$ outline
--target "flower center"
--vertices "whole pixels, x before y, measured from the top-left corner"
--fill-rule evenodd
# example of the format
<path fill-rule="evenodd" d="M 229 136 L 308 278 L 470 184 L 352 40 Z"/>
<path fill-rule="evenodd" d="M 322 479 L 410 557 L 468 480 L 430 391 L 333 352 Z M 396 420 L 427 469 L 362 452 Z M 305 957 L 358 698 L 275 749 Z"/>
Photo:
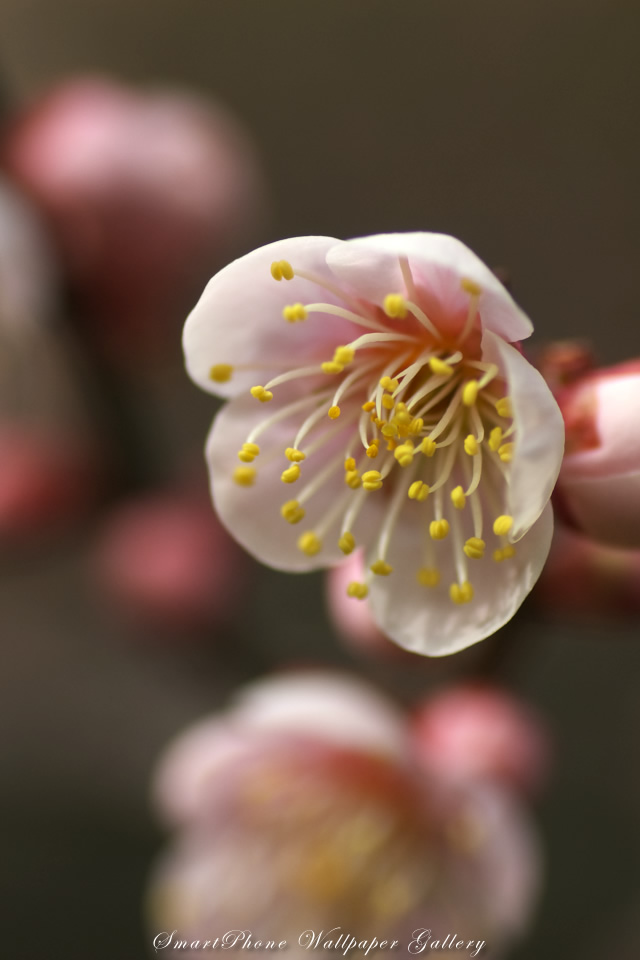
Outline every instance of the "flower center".
<path fill-rule="evenodd" d="M 288 524 L 299 524 L 306 515 L 305 506 L 336 473 L 343 474 L 345 489 L 315 526 L 298 537 L 298 548 L 309 557 L 320 552 L 329 529 L 339 526 L 338 545 L 346 556 L 358 546 L 352 530 L 368 496 L 381 497 L 385 507 L 364 581 L 350 583 L 347 593 L 358 600 L 367 596 L 371 576 L 389 576 L 394 569 L 387 559 L 403 506 L 412 501 L 416 523 L 423 531 L 422 562 L 415 571 L 418 582 L 427 588 L 440 589 L 442 568 L 454 568 L 455 578 L 449 585 L 449 596 L 456 605 L 471 602 L 473 595 L 469 566 L 486 559 L 485 526 L 491 526 L 492 559 L 499 563 L 516 553 L 508 538 L 513 522 L 506 506 L 514 432 L 513 415 L 504 380 L 495 364 L 482 361 L 478 307 L 481 290 L 472 280 L 462 279 L 461 286 L 468 299 L 466 316 L 433 320 L 423 308 L 425 298 L 415 284 L 407 258 L 399 258 L 405 291 L 388 293 L 381 308 L 353 298 L 324 279 L 296 269 L 285 260 L 272 263 L 271 274 L 275 281 L 304 279 L 340 298 L 342 304 L 295 302 L 284 308 L 283 319 L 291 325 L 306 321 L 314 314 L 329 314 L 348 321 L 365 331 L 321 362 L 289 369 L 264 384 L 250 388 L 257 402 L 269 403 L 279 387 L 292 381 L 308 380 L 309 390 L 259 423 L 241 445 L 233 480 L 241 486 L 253 486 L 258 473 L 252 464 L 261 451 L 257 440 L 278 423 L 299 416 L 299 428 L 283 452 L 286 465 L 280 478 L 285 485 L 302 484 L 299 495 L 283 503 L 280 514 Z M 305 476 L 305 459 L 325 446 L 333 449 L 314 476 Z M 228 381 L 234 369 L 222 362 L 210 368 L 213 381 Z"/>

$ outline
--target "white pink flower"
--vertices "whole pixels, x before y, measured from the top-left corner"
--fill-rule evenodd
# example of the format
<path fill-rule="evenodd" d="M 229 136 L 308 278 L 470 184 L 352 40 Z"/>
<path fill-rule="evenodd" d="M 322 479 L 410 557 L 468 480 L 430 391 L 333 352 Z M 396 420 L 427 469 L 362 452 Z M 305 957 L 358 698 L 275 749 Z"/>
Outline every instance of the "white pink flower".
<path fill-rule="evenodd" d="M 564 424 L 545 381 L 513 344 L 531 333 L 531 324 L 490 270 L 458 240 L 444 235 L 420 233 L 368 237 L 347 242 L 315 236 L 275 242 L 236 261 L 214 276 L 187 322 L 184 335 L 187 370 L 200 387 L 231 400 L 216 418 L 207 447 L 214 500 L 222 520 L 241 543 L 262 561 L 281 569 L 301 571 L 334 564 L 360 545 L 367 551 L 367 578 L 348 585 L 355 602 L 369 596 L 374 619 L 402 647 L 431 656 L 455 652 L 493 633 L 513 615 L 539 575 L 549 547 L 553 521 L 548 503 L 562 460 Z"/>
<path fill-rule="evenodd" d="M 492 956 L 499 956 L 508 942 L 526 929 L 537 894 L 540 855 L 526 812 L 516 798 L 496 784 L 450 778 L 439 770 L 423 769 L 424 749 L 416 755 L 407 718 L 367 685 L 336 674 L 293 674 L 255 684 L 231 710 L 202 722 L 176 740 L 162 759 L 155 782 L 155 800 L 164 820 L 178 830 L 172 844 L 155 869 L 148 900 L 153 932 L 174 930 L 189 944 L 234 928 L 253 930 L 254 938 L 287 940 L 290 957 L 303 957 L 297 938 L 304 929 L 328 930 L 337 925 L 360 939 L 376 935 L 408 940 L 416 928 L 431 928 L 434 940 L 449 933 L 486 940 Z"/>

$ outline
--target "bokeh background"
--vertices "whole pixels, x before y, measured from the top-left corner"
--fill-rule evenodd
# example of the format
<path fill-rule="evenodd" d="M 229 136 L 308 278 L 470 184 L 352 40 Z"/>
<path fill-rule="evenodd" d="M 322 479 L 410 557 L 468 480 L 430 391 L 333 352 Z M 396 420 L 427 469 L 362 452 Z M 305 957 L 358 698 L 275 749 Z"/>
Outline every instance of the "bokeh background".
<path fill-rule="evenodd" d="M 428 229 L 455 234 L 492 265 L 508 268 L 514 294 L 536 324 L 536 339 L 590 337 L 603 363 L 622 360 L 640 353 L 639 319 L 640 7 L 631 0 L 300 0 L 54 0 L 0 0 L 0 86 L 7 107 L 25 102 L 52 83 L 77 72 L 103 72 L 127 81 L 183 86 L 222 101 L 246 124 L 255 141 L 271 200 L 248 246 L 287 235 L 324 234 L 345 238 L 379 232 Z M 247 564 L 243 598 L 230 622 L 211 630 L 154 633 L 129 620 L 96 589 L 91 560 L 107 507 L 101 504 L 87 520 L 44 549 L 3 551 L 0 587 L 2 742 L 3 907 L 12 924 L 1 929 L 2 954 L 17 960 L 143 960 L 149 947 L 140 905 L 150 864 L 161 843 L 148 808 L 148 776 L 165 741 L 188 722 L 224 703 L 237 684 L 284 663 L 347 663 L 406 702 L 476 661 L 374 663 L 347 652 L 326 619 L 321 577 L 290 578 Z M 640 890 L 640 772 L 638 768 L 640 638 L 637 620 L 562 620 L 530 602 L 506 632 L 499 676 L 545 712 L 556 741 L 554 781 L 538 812 L 548 861 L 544 896 L 531 937 L 512 954 L 516 959 L 623 956 Z M 175 477 L 188 460 L 203 491 L 207 480 L 198 456 L 214 406 L 185 380 L 177 336 L 174 356 L 159 370 L 146 370 L 143 356 L 126 385 L 127 415 L 155 452 L 152 470 L 143 439 L 131 454 L 146 481 Z"/>

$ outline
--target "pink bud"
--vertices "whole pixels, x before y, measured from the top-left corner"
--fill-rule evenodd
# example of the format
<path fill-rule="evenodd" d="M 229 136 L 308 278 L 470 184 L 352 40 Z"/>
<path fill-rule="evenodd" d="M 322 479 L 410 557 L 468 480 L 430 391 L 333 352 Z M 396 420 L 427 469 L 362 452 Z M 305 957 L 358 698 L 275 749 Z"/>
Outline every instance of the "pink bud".
<path fill-rule="evenodd" d="M 326 577 L 326 597 L 329 616 L 341 637 L 356 651 L 375 656 L 383 656 L 402 657 L 406 655 L 382 633 L 372 618 L 367 601 L 348 596 L 347 589 L 350 582 L 363 580 L 363 561 L 361 551 L 350 556 L 337 566 L 329 570 Z"/>
<path fill-rule="evenodd" d="M 413 732 L 416 751 L 428 769 L 459 780 L 482 780 L 497 781 L 525 794 L 536 793 L 545 781 L 549 757 L 549 744 L 540 720 L 531 709 L 513 697 L 495 688 L 469 685 L 449 689 L 431 698 L 414 713 Z"/>
<path fill-rule="evenodd" d="M 177 330 L 198 289 L 222 260 L 235 252 L 258 222 L 263 205 L 262 181 L 249 138 L 235 118 L 222 108 L 188 94 L 169 90 L 145 92 L 133 90 L 107 79 L 81 76 L 53 89 L 16 122 L 7 135 L 4 158 L 10 172 L 48 213 L 74 293 L 105 344 L 120 355 L 134 345 L 148 354 Z"/>
<path fill-rule="evenodd" d="M 200 627 L 219 622 L 229 615 L 242 586 L 243 568 L 239 551 L 216 520 L 208 503 L 192 502 L 185 497 L 158 494 L 124 504 L 113 511 L 97 544 L 95 561 L 97 575 L 104 590 L 133 618 L 158 628 Z"/>
<path fill-rule="evenodd" d="M 3 542 L 37 538 L 65 527 L 75 518 L 83 514 L 95 497 L 97 466 L 89 450 L 68 433 L 5 421 L 0 424 L 0 537 Z"/>
<path fill-rule="evenodd" d="M 640 434 L 637 417 L 640 406 L 640 360 L 595 372 L 562 391 L 557 398 L 564 416 L 566 428 L 566 451 L 557 489 L 561 508 L 573 526 L 591 538 L 615 546 L 640 548 Z"/>
<path fill-rule="evenodd" d="M 577 620 L 590 621 L 595 617 L 621 619 L 638 614 L 640 610 L 640 551 L 611 548 L 593 541 L 561 526 L 556 526 L 551 552 L 534 592 L 535 600 L 547 611 L 554 615 L 563 614 Z"/>

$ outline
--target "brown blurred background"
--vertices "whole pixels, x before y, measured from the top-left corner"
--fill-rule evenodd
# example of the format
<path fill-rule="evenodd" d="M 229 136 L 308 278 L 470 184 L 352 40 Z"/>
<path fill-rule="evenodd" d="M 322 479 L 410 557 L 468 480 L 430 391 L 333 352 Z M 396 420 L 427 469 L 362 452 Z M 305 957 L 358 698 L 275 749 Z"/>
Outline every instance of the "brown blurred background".
<path fill-rule="evenodd" d="M 185 86 L 221 99 L 237 112 L 255 136 L 272 190 L 272 215 L 261 240 L 308 233 L 347 237 L 399 230 L 426 229 L 454 233 L 491 265 L 508 267 L 516 297 L 534 320 L 537 340 L 589 335 L 604 362 L 639 355 L 640 5 L 628 0 L 273 0 L 0 0 L 0 79 L 8 102 L 20 101 L 73 72 L 102 71 L 128 80 Z M 93 529 L 81 530 L 45 554 L 3 557 L 0 589 L 4 856 L 6 887 L 1 900 L 16 932 L 1 928 L 2 954 L 15 960 L 142 960 L 146 950 L 140 903 L 150 861 L 159 843 L 147 807 L 147 782 L 154 759 L 169 735 L 225 699 L 236 684 L 290 659 L 349 662 L 405 699 L 458 668 L 418 663 L 383 669 L 348 658 L 325 621 L 320 577 L 294 579 L 255 568 L 250 601 L 224 633 L 200 645 L 143 641 L 94 595 L 85 563 Z M 517 647 L 501 675 L 546 712 L 557 739 L 556 778 L 540 812 L 547 857 L 547 884 L 535 931 L 513 955 L 519 960 L 611 957 L 640 889 L 640 773 L 638 769 L 640 642 L 638 623 L 561 625 L 544 618 L 529 605 L 507 633 Z M 176 368 L 139 389 L 138 409 L 163 411 L 161 425 L 149 426 L 174 454 L 204 438 L 213 405 L 185 381 L 176 344 Z"/>

